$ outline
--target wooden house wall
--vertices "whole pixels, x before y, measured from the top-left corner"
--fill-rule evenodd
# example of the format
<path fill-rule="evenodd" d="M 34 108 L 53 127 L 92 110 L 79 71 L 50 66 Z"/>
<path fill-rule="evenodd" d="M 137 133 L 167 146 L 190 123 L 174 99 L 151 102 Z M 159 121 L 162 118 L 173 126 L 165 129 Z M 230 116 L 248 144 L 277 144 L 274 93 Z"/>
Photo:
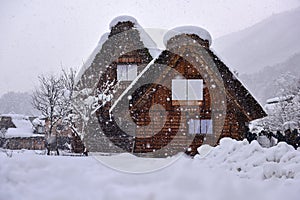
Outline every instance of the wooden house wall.
<path fill-rule="evenodd" d="M 0 147 L 2 148 L 14 150 L 26 149 L 31 150 L 45 150 L 46 148 L 46 140 L 44 136 L 36 136 L 34 137 L 20 137 L 4 138 L 0 138 Z M 84 149 L 84 146 L 80 138 L 64 136 L 58 136 L 57 139 L 57 145 L 58 149 L 63 150 L 70 150 L 68 149 L 69 147 L 65 144 L 71 144 L 73 152 L 78 153 L 82 153 Z"/>
<path fill-rule="evenodd" d="M 35 150 L 41 150 L 45 149 L 45 138 L 43 137 L 15 137 L 13 138 L 2 138 L 2 148 L 4 148 L 14 150 L 22 149 Z"/>
<path fill-rule="evenodd" d="M 193 135 L 189 134 L 189 128 L 188 123 L 189 119 L 212 119 L 211 106 L 211 99 L 208 87 L 204 87 L 203 96 L 204 96 L 203 101 L 194 101 L 192 105 L 182 105 L 180 106 L 178 101 L 172 101 L 172 93 L 169 88 L 172 88 L 172 78 L 160 79 L 164 85 L 170 86 L 167 88 L 163 86 L 154 84 L 150 87 L 145 87 L 143 98 L 138 95 L 130 103 L 135 106 L 131 108 L 133 118 L 138 127 L 136 133 L 134 152 L 139 153 L 152 152 L 157 151 L 163 148 L 167 148 L 167 151 L 174 153 L 178 152 L 187 151 L 187 153 L 194 155 L 197 151 L 197 148 L 202 145 L 204 139 L 204 135 L 200 134 Z M 237 139 L 241 139 L 245 128 L 245 123 L 247 120 L 244 116 L 231 100 L 232 99 L 227 99 L 227 113 L 223 127 L 219 127 L 219 130 L 223 130 L 220 137 L 231 137 Z M 199 73 L 186 61 L 180 58 L 173 67 L 175 69 L 187 79 L 203 79 Z M 205 136 L 205 144 L 215 145 L 219 138 L 214 138 L 215 134 Z M 216 124 L 220 124 L 217 119 L 213 119 L 213 130 L 217 130 Z M 154 106 L 159 109 L 149 109 L 156 104 L 161 106 L 160 110 L 158 106 Z M 169 73 L 167 76 L 173 77 Z M 179 103 L 188 103 L 182 101 Z M 162 113 L 165 109 L 166 113 Z M 206 85 L 204 81 L 204 86 Z"/>
<path fill-rule="evenodd" d="M 113 95 L 112 103 L 123 93 L 123 92 L 129 85 L 132 81 L 117 81 L 117 64 L 137 64 L 138 75 L 152 59 L 148 49 L 146 49 L 140 37 L 139 31 L 135 29 L 131 29 L 135 26 L 130 22 L 121 22 L 112 28 L 108 41 L 103 44 L 102 48 L 95 58 L 91 66 L 87 71 L 86 74 L 94 74 L 98 81 L 97 83 L 81 84 L 82 88 L 90 86 L 94 89 L 94 84 L 101 93 L 106 87 L 107 83 L 114 83 L 108 92 L 108 93 Z M 123 152 L 122 149 L 129 149 L 132 145 L 128 138 L 118 137 L 124 133 L 114 124 L 112 125 L 106 114 L 107 108 L 105 107 L 96 112 L 96 117 L 89 121 L 88 127 L 85 131 L 86 134 L 85 139 L 85 144 L 89 151 L 102 152 Z M 100 72 L 101 67 L 107 69 L 103 72 Z M 130 30 L 124 34 L 117 34 L 125 31 L 126 30 Z M 83 78 L 90 76 L 84 75 Z M 96 90 L 95 95 L 98 94 Z M 114 144 L 121 144 L 119 145 L 112 145 Z M 122 148 L 118 147 L 122 146 Z"/>
<path fill-rule="evenodd" d="M 222 118 L 216 118 L 211 114 L 212 107 L 211 96 L 207 85 L 211 85 L 204 82 L 204 97 L 203 101 L 194 101 L 186 105 L 182 105 L 187 102 L 179 101 L 172 101 L 172 91 L 167 88 L 172 88 L 172 80 L 175 76 L 174 72 L 166 70 L 157 79 L 154 83 L 162 83 L 161 85 L 157 84 L 144 85 L 134 92 L 130 101 L 130 116 L 125 116 L 121 119 L 125 124 L 127 119 L 132 119 L 137 126 L 134 131 L 135 137 L 126 136 L 126 141 L 122 135 L 126 135 L 126 131 L 120 130 L 115 122 L 110 125 L 106 125 L 109 120 L 108 113 L 109 108 L 105 109 L 105 112 L 99 111 L 97 114 L 107 119 L 101 125 L 105 133 L 115 145 L 124 149 L 127 149 L 137 154 L 142 154 L 146 152 L 151 152 L 165 155 L 169 153 L 173 154 L 184 151 L 192 155 L 196 153 L 198 148 L 203 142 L 214 145 L 223 137 L 231 137 L 237 139 L 242 139 L 246 128 L 246 124 L 252 117 L 246 116 L 247 112 L 240 104 L 243 98 L 249 96 L 249 102 L 257 107 L 261 116 L 260 107 L 254 99 L 238 81 L 234 79 L 233 75 L 223 63 L 209 50 L 208 43 L 200 40 L 200 44 L 205 48 L 220 72 L 225 83 L 227 101 L 225 105 L 227 109 L 224 124 Z M 199 54 L 198 50 L 184 45 L 190 41 L 183 42 L 183 46 L 175 39 L 173 42 L 175 49 L 164 51 L 155 62 L 155 63 L 169 66 L 188 79 L 203 79 L 196 69 L 192 66 L 180 56 L 189 54 L 191 58 L 198 58 Z M 220 130 L 219 135 L 214 134 L 204 136 L 199 134 L 191 136 L 188 132 L 188 122 L 191 118 L 195 119 L 198 115 L 202 119 L 213 119 L 213 131 Z M 112 80 L 116 79 L 116 69 L 117 63 L 124 64 L 138 63 L 138 69 L 139 73 L 144 68 L 147 62 L 142 62 L 136 54 L 124 55 L 122 56 L 110 66 L 107 76 Z M 119 84 L 119 89 L 116 96 L 117 97 L 130 85 L 124 81 Z M 103 78 L 99 83 L 98 88 L 107 80 Z M 207 71 L 208 75 L 214 77 L 214 71 Z M 236 101 L 235 97 L 240 90 L 241 96 Z M 172 43 L 168 42 L 168 49 L 173 48 Z M 201 60 L 196 64 L 206 65 Z M 172 52 L 178 52 L 178 54 L 170 53 Z M 117 144 L 119 140 L 121 144 Z M 257 116 L 252 114 L 255 118 Z M 128 146 L 124 148 L 121 146 Z"/>
<path fill-rule="evenodd" d="M 117 99 L 128 86 L 130 85 L 131 81 L 118 81 L 117 78 L 117 66 L 118 64 L 127 65 L 137 65 L 137 75 L 145 68 L 148 63 L 140 56 L 139 55 L 139 51 L 145 51 L 143 50 L 136 50 L 138 51 L 131 52 L 118 58 L 117 60 L 110 64 L 105 73 L 101 77 L 98 83 L 97 88 L 102 89 L 102 87 L 105 87 L 107 82 L 111 82 L 116 81 L 115 86 L 117 83 L 117 87 L 115 89 L 116 93 L 114 95 L 114 99 Z"/>

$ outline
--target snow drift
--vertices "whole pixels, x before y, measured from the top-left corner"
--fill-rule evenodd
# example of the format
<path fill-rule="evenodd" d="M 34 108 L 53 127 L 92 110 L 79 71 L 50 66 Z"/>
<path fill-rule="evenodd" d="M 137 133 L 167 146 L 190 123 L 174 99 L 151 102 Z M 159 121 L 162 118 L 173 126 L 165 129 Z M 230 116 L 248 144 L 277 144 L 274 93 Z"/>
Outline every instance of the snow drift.
<path fill-rule="evenodd" d="M 184 199 L 189 200 L 199 199 L 208 200 L 234 199 L 253 200 L 280 200 L 285 199 L 294 200 L 299 199 L 300 171 L 299 167 L 300 157 L 300 152 L 295 150 L 290 146 L 284 143 L 268 149 L 261 148 L 257 142 L 237 141 L 224 137 L 216 148 L 205 146 L 199 148 L 200 155 L 192 159 L 184 155 L 171 165 L 152 173 L 136 174 L 122 173 L 101 164 L 92 157 L 79 157 L 49 156 L 39 155 L 33 151 L 14 151 L 11 158 L 0 152 L 0 199 L 19 200 L 46 199 L 98 199 L 113 200 L 117 199 L 156 200 L 164 199 L 180 200 Z M 119 159 L 127 160 L 127 165 L 134 165 L 140 158 L 123 154 L 108 156 L 105 158 L 114 160 Z M 146 164 L 151 165 L 151 157 Z"/>
<path fill-rule="evenodd" d="M 238 176 L 242 178 L 268 179 L 272 177 L 286 179 L 291 179 L 295 178 L 300 179 L 300 151 L 297 151 L 291 146 L 286 143 L 282 142 L 270 148 L 262 148 L 255 139 L 250 145 L 247 140 L 239 141 L 233 140 L 229 138 L 224 138 L 220 141 L 220 145 L 214 148 L 203 158 L 201 158 L 204 146 L 198 148 L 200 155 L 195 156 L 195 159 L 204 161 L 211 167 L 213 168 L 217 166 L 233 172 Z"/>

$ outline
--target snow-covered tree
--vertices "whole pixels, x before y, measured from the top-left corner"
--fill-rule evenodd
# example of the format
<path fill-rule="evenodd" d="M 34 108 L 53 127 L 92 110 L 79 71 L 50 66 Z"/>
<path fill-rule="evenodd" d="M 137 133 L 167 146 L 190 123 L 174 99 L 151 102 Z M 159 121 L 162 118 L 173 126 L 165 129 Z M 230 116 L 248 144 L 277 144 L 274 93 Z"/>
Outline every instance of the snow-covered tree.
<path fill-rule="evenodd" d="M 62 69 L 62 74 L 60 78 L 62 83 L 62 104 L 61 104 L 63 112 L 62 113 L 61 117 L 71 125 L 73 124 L 74 112 L 74 95 L 75 81 L 76 71 L 71 68 L 70 69 L 69 71 L 63 70 Z"/>
<path fill-rule="evenodd" d="M 49 136 L 52 135 L 54 125 L 58 120 L 58 116 L 62 115 L 62 111 L 63 111 L 61 104 L 62 100 L 63 92 L 62 82 L 60 78 L 53 75 L 46 76 L 42 74 L 39 78 L 40 85 L 35 90 L 32 97 L 33 101 L 33 106 L 37 109 L 46 117 L 47 117 L 50 123 L 49 126 Z"/>
<path fill-rule="evenodd" d="M 300 79 L 298 79 L 292 76 L 282 76 L 284 77 L 276 83 L 281 85 L 280 89 L 278 92 L 278 96 L 276 99 L 277 103 L 275 103 L 272 109 L 273 110 L 269 115 L 269 116 L 262 121 L 266 127 L 272 130 L 282 130 L 284 124 L 289 122 L 292 123 L 296 124 L 298 127 L 300 124 Z M 288 81 L 284 80 L 288 79 Z"/>
<path fill-rule="evenodd" d="M 91 116 L 91 112 L 95 106 L 94 106 L 97 102 L 94 93 L 93 89 L 89 88 L 83 88 L 85 89 L 77 90 L 75 89 L 73 97 L 74 97 L 74 100 L 72 104 L 76 118 L 76 123 L 78 127 L 76 127 L 80 130 L 78 131 L 81 137 L 81 139 L 83 139 L 85 134 L 85 129 L 89 120 Z"/>
<path fill-rule="evenodd" d="M 70 125 L 72 121 L 72 111 L 73 107 L 72 103 L 73 99 L 74 81 L 75 77 L 75 71 L 71 69 L 68 71 L 62 70 L 62 75 L 58 76 L 52 75 L 39 75 L 39 81 L 40 85 L 34 90 L 32 97 L 33 106 L 42 113 L 42 115 L 46 117 L 48 121 L 47 126 L 48 124 L 47 131 L 47 138 L 54 137 L 56 142 L 52 142 L 57 144 L 56 137 L 57 137 L 57 133 L 54 128 L 57 123 L 64 120 Z"/>
<path fill-rule="evenodd" d="M 76 114 L 78 121 L 77 119 L 77 123 L 79 126 L 79 134 L 81 134 L 81 138 L 83 139 L 85 134 L 86 134 L 86 128 L 91 118 L 96 118 L 94 117 L 93 116 L 97 110 L 104 106 L 108 102 L 110 102 L 113 97 L 113 95 L 117 86 L 117 84 L 115 84 L 115 80 L 111 81 L 108 81 L 100 87 L 99 88 L 95 87 L 96 88 L 84 88 L 80 90 L 75 89 L 73 97 L 73 103 L 72 105 Z"/>

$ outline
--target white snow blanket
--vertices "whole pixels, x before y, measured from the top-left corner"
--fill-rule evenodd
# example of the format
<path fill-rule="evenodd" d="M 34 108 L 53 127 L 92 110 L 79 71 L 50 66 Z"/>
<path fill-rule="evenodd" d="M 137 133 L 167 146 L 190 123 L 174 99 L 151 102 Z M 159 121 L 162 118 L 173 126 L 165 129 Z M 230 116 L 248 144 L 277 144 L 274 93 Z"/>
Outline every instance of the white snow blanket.
<path fill-rule="evenodd" d="M 0 198 L 5 200 L 66 199 L 78 200 L 82 199 L 113 200 L 119 199 L 148 200 L 163 200 L 167 199 L 176 200 L 193 200 L 197 199 L 208 200 L 222 200 L 226 199 L 237 200 L 280 200 L 285 199 L 298 200 L 300 192 L 300 152 L 295 150 L 289 145 L 282 143 L 271 148 L 263 148 L 255 141 L 249 145 L 247 141 L 236 141 L 226 138 L 221 140 L 220 145 L 214 148 L 206 146 L 199 148 L 201 155 L 192 159 L 186 156 L 182 156 L 172 164 L 151 173 L 133 174 L 116 171 L 102 164 L 92 157 L 75 157 L 38 155 L 33 151 L 14 151 L 10 157 L 0 151 Z M 140 158 L 126 154 L 120 154 L 113 156 L 106 156 L 106 159 L 110 159 L 114 162 L 122 161 L 123 164 L 135 166 L 137 162 L 142 165 L 141 160 L 146 159 L 144 165 L 157 165 L 158 159 Z M 159 159 L 165 163 L 167 159 Z"/>

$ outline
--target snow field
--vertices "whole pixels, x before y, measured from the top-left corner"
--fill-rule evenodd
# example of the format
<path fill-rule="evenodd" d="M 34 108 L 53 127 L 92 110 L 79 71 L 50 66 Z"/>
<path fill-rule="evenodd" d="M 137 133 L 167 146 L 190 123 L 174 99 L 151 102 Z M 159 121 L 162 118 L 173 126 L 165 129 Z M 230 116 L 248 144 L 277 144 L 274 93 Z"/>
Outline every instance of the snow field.
<path fill-rule="evenodd" d="M 300 186 L 299 167 L 300 152 L 283 143 L 269 149 L 263 149 L 255 142 L 249 144 L 245 140 L 240 142 L 226 138 L 221 140 L 220 145 L 210 150 L 207 146 L 199 149 L 200 153 L 209 153 L 205 156 L 198 156 L 193 159 L 183 155 L 175 162 L 169 166 L 151 173 L 136 174 L 119 172 L 103 165 L 93 157 L 75 157 L 38 155 L 33 151 L 14 151 L 11 158 L 0 152 L 0 199 L 6 200 L 15 199 L 71 199 L 75 200 L 84 199 L 110 200 L 121 199 L 153 200 L 160 199 L 170 199 L 174 200 L 191 199 L 216 200 L 226 199 L 237 200 L 257 199 L 268 200 L 285 199 L 294 200 L 299 199 Z M 141 158 L 121 154 L 114 156 L 107 156 L 108 159 L 127 159 L 127 164 L 132 165 Z M 293 176 L 281 175 L 291 170 Z M 151 161 L 147 161 L 147 165 L 151 165 Z"/>

